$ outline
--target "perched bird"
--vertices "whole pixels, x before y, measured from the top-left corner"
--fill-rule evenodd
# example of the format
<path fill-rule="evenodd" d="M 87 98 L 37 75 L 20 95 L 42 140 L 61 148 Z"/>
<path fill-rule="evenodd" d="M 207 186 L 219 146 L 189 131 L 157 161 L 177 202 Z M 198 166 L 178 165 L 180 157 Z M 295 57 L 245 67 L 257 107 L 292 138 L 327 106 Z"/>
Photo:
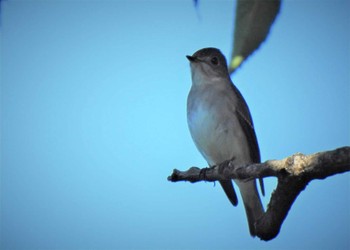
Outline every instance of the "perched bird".
<path fill-rule="evenodd" d="M 235 165 L 242 165 L 260 162 L 260 154 L 257 140 L 253 125 L 252 119 L 247 105 L 243 97 L 237 88 L 233 84 L 230 78 L 225 57 L 217 48 L 204 48 L 187 57 L 190 62 L 192 80 L 192 84 L 187 101 L 187 119 L 190 132 L 193 140 L 197 148 L 211 167 L 228 160 L 233 160 Z M 250 180 L 234 180 L 239 188 L 245 208 L 251 236 L 256 236 L 255 229 L 255 222 L 263 215 L 264 211 L 257 189 L 255 179 Z M 231 180 L 219 181 L 231 203 L 236 206 L 238 202 L 236 194 Z M 261 186 L 263 192 L 263 184 L 261 179 Z"/>

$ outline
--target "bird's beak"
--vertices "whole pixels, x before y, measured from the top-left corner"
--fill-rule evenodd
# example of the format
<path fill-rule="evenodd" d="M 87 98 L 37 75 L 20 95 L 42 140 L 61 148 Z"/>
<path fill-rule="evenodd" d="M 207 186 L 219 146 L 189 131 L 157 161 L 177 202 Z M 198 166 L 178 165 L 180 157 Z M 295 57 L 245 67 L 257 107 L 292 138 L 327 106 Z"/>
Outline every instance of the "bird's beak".
<path fill-rule="evenodd" d="M 187 59 L 191 62 L 195 62 L 198 61 L 198 58 L 196 57 L 187 55 L 187 57 L 186 55 Z"/>

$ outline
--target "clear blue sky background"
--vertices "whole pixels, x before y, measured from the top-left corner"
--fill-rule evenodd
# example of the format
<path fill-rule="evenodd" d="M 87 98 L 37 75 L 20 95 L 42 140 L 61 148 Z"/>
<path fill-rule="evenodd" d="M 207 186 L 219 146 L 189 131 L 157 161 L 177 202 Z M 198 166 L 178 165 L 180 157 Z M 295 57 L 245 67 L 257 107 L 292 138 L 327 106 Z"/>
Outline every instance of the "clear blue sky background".
<path fill-rule="evenodd" d="M 211 183 L 171 183 L 166 180 L 173 168 L 186 169 L 193 165 L 203 167 L 207 165 L 193 144 L 186 123 L 186 99 L 191 83 L 189 66 L 185 56 L 201 48 L 210 46 L 219 47 L 228 58 L 231 52 L 235 1 L 200 0 L 197 11 L 190 0 L 172 1 L 23 1 L 7 0 L 1 4 L 1 249 L 268 249 L 350 249 L 350 174 L 337 175 L 322 181 L 313 181 L 295 202 L 277 238 L 267 243 L 250 237 L 242 204 L 235 208 L 229 203 L 220 187 Z M 283 158 L 297 152 L 310 153 L 332 149 L 350 144 L 350 1 L 287 1 L 283 2 L 280 14 L 267 41 L 232 78 L 249 104 L 255 124 L 263 160 Z M 265 181 L 268 195 L 264 199 L 265 206 L 277 182 L 272 177 Z"/>

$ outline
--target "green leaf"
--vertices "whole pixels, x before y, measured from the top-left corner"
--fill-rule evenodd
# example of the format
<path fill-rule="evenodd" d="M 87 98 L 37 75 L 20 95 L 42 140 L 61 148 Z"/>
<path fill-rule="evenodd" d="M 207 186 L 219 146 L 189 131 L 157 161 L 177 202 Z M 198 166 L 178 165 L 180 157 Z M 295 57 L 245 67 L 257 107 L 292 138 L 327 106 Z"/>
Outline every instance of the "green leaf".
<path fill-rule="evenodd" d="M 232 56 L 229 65 L 229 70 L 232 74 L 247 58 L 250 55 L 255 51 L 266 38 L 275 19 L 280 9 L 281 1 L 279 0 L 238 0 L 236 8 L 235 27 Z"/>

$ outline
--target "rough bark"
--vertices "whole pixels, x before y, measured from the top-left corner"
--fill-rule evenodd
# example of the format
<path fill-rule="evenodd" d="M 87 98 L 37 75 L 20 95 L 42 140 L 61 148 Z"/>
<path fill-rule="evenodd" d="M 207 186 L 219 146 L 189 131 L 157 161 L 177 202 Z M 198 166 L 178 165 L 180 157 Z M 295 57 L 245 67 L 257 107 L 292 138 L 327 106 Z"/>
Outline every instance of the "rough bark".
<path fill-rule="evenodd" d="M 350 147 L 343 147 L 330 151 L 321 152 L 310 155 L 305 155 L 298 153 L 281 160 L 269 160 L 263 163 L 243 166 L 234 166 L 232 162 L 227 161 L 213 167 L 200 169 L 196 167 L 192 167 L 186 171 L 181 171 L 174 169 L 172 175 L 168 177 L 168 180 L 173 182 L 182 181 L 189 181 L 193 183 L 200 181 L 214 181 L 232 179 L 245 179 L 260 178 L 272 176 L 277 177 L 278 181 L 276 189 L 272 194 L 267 210 L 261 218 L 256 221 L 256 234 L 260 239 L 268 241 L 276 237 L 280 230 L 281 226 L 289 211 L 293 203 L 302 190 L 304 190 L 308 183 L 315 179 L 323 179 L 330 176 L 350 171 Z"/>

